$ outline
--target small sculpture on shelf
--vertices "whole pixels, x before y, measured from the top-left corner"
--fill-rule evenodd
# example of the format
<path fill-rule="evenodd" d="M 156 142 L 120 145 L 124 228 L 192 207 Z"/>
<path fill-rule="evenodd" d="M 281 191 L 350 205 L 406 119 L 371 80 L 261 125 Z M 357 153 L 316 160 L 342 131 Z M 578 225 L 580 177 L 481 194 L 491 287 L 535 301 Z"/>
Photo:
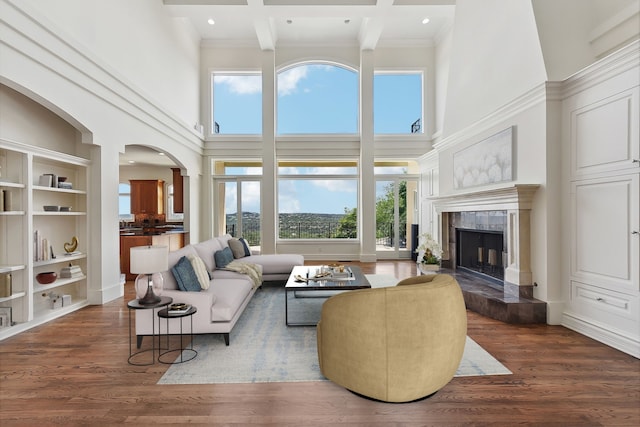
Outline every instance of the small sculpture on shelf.
<path fill-rule="evenodd" d="M 71 254 L 75 252 L 78 246 L 78 240 L 76 236 L 73 236 L 72 241 L 70 242 L 64 243 L 64 248 L 67 254 Z"/>

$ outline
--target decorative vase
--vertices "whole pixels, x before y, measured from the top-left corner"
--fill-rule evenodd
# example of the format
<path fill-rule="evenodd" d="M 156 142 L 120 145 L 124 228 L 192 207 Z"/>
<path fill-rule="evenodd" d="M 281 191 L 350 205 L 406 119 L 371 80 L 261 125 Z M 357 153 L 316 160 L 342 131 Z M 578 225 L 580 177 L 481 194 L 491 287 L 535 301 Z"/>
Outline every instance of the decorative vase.
<path fill-rule="evenodd" d="M 54 282 L 57 278 L 57 274 L 54 272 L 44 272 L 36 275 L 36 280 L 41 284 L 49 284 Z"/>

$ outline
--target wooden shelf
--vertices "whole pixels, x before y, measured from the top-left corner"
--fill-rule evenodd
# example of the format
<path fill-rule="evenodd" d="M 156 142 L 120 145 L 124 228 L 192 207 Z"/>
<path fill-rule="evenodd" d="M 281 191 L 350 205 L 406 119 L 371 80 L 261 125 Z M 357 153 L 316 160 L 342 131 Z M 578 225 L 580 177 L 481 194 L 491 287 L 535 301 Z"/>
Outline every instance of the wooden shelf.
<path fill-rule="evenodd" d="M 0 302 L 10 301 L 11 300 L 21 298 L 25 296 L 27 294 L 24 292 L 16 292 L 9 296 L 0 298 Z"/>
<path fill-rule="evenodd" d="M 34 191 L 46 191 L 62 193 L 73 194 L 86 194 L 86 191 L 82 190 L 74 189 L 67 189 L 51 187 L 40 186 L 34 185 L 33 188 Z"/>
<path fill-rule="evenodd" d="M 26 266 L 22 265 L 0 265 L 0 274 L 4 274 L 16 271 L 24 270 Z"/>
<path fill-rule="evenodd" d="M 43 285 L 43 284 L 34 283 L 33 289 L 33 293 L 45 292 L 50 290 L 83 280 L 84 280 L 88 277 L 84 274 L 83 276 L 74 278 L 70 278 L 58 279 L 52 283 Z"/>
<path fill-rule="evenodd" d="M 34 262 L 34 267 L 38 267 L 48 265 L 67 262 L 80 259 L 83 259 L 87 257 L 87 254 L 83 253 L 79 253 L 72 255 L 58 255 L 56 258 L 48 260 L 38 261 Z"/>
<path fill-rule="evenodd" d="M 62 211 L 64 212 L 58 211 L 34 211 L 33 214 L 35 216 L 82 216 L 86 215 L 86 212 L 80 212 L 68 211 L 70 212 Z"/>
<path fill-rule="evenodd" d="M 25 188 L 25 185 L 24 184 L 11 182 L 5 181 L 1 181 L 0 179 L 0 187 L 13 188 L 17 188 L 21 189 Z"/>

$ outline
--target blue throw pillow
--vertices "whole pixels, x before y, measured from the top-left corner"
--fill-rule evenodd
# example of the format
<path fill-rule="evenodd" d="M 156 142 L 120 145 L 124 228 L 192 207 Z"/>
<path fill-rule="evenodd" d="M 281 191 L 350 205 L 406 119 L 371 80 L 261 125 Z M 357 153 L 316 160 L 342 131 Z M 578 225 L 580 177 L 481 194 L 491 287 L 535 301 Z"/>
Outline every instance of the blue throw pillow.
<path fill-rule="evenodd" d="M 244 248 L 245 256 L 250 256 L 252 255 L 248 244 L 247 240 L 243 238 L 239 238 L 240 242 L 243 244 Z"/>
<path fill-rule="evenodd" d="M 225 247 L 225 248 L 214 253 L 214 260 L 217 268 L 225 268 L 228 264 L 234 260 L 233 252 L 229 247 Z"/>
<path fill-rule="evenodd" d="M 179 288 L 182 291 L 191 291 L 198 292 L 202 290 L 196 273 L 189 259 L 184 255 L 173 268 L 170 269 L 175 278 Z"/>

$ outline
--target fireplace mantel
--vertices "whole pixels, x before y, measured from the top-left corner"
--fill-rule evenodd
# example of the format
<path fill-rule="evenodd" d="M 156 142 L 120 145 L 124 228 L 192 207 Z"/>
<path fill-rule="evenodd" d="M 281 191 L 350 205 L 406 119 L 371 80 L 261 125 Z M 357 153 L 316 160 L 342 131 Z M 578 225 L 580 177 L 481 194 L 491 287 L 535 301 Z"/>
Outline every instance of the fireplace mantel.
<path fill-rule="evenodd" d="M 515 184 L 508 187 L 468 192 L 429 198 L 440 218 L 441 232 L 441 242 L 443 250 L 443 259 L 450 260 L 451 252 L 449 234 L 449 213 L 456 212 L 491 211 L 507 211 L 507 226 L 505 232 L 505 240 L 507 244 L 507 261 L 504 274 L 504 288 L 505 294 L 512 294 L 527 297 L 533 297 L 533 288 L 531 266 L 530 231 L 530 214 L 534 196 L 540 185 L 534 184 Z"/>
<path fill-rule="evenodd" d="M 430 197 L 434 207 L 438 213 L 447 212 L 459 212 L 489 210 L 530 210 L 535 192 L 539 189 L 539 184 L 516 184 L 511 186 L 502 188 L 461 193 L 443 196 Z"/>

